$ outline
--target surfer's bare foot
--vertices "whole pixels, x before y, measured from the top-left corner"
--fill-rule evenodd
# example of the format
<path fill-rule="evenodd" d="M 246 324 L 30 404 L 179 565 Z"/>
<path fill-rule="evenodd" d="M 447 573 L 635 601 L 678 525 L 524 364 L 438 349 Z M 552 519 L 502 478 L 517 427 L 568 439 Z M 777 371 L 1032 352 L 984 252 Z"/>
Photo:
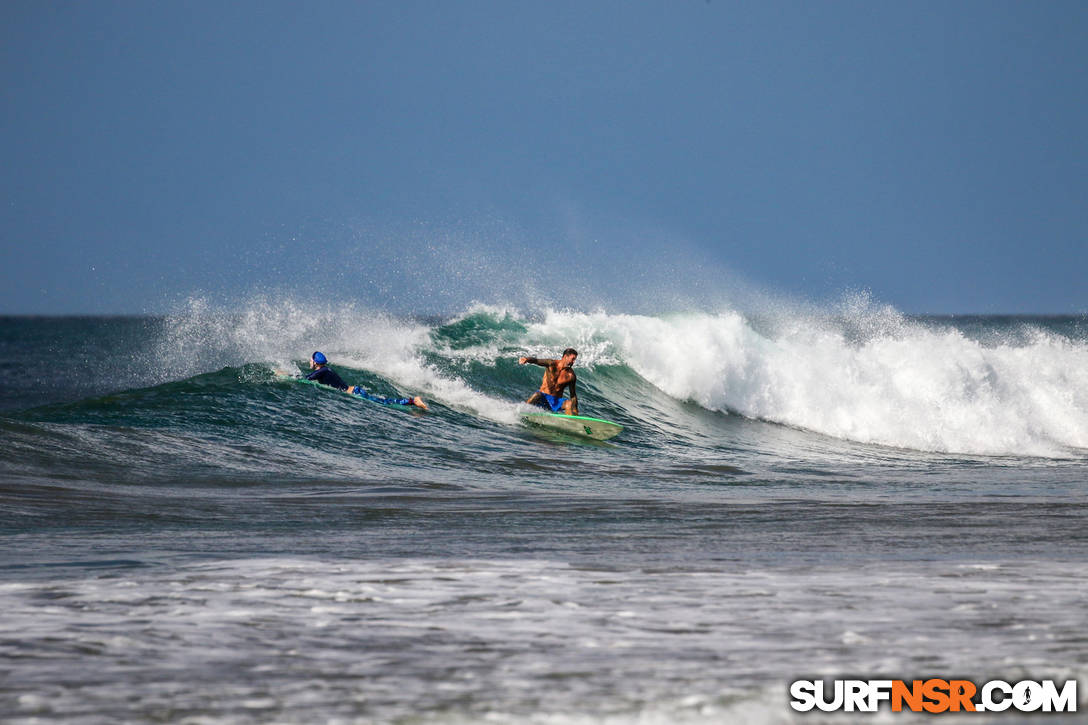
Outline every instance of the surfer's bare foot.
<path fill-rule="evenodd" d="M 413 404 L 418 407 L 424 410 L 429 410 L 428 405 L 424 401 L 421 396 L 415 396 L 412 400 Z"/>

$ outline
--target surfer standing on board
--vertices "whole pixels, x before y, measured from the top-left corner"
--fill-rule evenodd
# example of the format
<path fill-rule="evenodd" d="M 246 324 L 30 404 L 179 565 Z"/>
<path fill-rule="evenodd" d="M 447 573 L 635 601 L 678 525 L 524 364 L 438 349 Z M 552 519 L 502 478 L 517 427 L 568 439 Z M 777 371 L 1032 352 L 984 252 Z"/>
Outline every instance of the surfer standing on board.
<path fill-rule="evenodd" d="M 425 410 L 429 408 L 419 395 L 412 398 L 386 398 L 370 394 L 358 385 L 349 387 L 335 371 L 328 367 L 326 356 L 320 352 L 314 352 L 310 360 L 310 367 L 313 372 L 307 374 L 306 379 L 320 383 L 382 404 L 413 405 Z"/>
<path fill-rule="evenodd" d="M 578 415 L 578 404 L 576 390 L 576 375 L 571 369 L 578 354 L 573 348 L 566 348 L 561 359 L 540 359 L 533 357 L 519 357 L 519 364 L 523 365 L 529 363 L 544 367 L 545 371 L 540 388 L 525 402 L 547 408 L 554 412 L 562 412 L 568 415 Z M 561 397 L 565 388 L 569 388 L 569 398 Z"/>

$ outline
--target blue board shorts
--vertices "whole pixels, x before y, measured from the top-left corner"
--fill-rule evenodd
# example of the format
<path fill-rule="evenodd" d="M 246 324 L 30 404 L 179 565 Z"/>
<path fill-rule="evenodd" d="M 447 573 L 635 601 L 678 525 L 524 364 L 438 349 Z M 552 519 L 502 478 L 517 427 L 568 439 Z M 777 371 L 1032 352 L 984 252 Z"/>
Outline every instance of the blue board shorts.
<path fill-rule="evenodd" d="M 534 403 L 536 405 L 548 408 L 553 412 L 560 412 L 562 409 L 564 404 L 570 400 L 568 397 L 559 397 L 540 392 L 541 398 Z"/>

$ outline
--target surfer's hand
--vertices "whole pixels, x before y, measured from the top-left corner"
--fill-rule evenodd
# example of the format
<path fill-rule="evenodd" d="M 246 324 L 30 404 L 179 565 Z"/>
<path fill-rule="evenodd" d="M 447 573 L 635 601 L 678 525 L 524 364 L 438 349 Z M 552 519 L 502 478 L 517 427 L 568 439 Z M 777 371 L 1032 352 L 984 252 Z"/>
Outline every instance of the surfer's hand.
<path fill-rule="evenodd" d="M 518 361 L 520 365 L 523 365 L 527 363 L 528 359 L 527 357 L 520 357 Z"/>

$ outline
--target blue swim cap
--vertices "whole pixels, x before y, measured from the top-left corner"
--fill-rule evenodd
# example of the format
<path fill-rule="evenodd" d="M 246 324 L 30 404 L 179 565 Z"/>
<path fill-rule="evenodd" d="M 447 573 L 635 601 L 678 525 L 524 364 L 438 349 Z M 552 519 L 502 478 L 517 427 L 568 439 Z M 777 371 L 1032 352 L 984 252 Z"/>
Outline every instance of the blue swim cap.
<path fill-rule="evenodd" d="M 317 364 L 327 364 L 327 358 L 323 353 L 319 352 L 314 352 L 312 356 L 313 362 Z"/>

